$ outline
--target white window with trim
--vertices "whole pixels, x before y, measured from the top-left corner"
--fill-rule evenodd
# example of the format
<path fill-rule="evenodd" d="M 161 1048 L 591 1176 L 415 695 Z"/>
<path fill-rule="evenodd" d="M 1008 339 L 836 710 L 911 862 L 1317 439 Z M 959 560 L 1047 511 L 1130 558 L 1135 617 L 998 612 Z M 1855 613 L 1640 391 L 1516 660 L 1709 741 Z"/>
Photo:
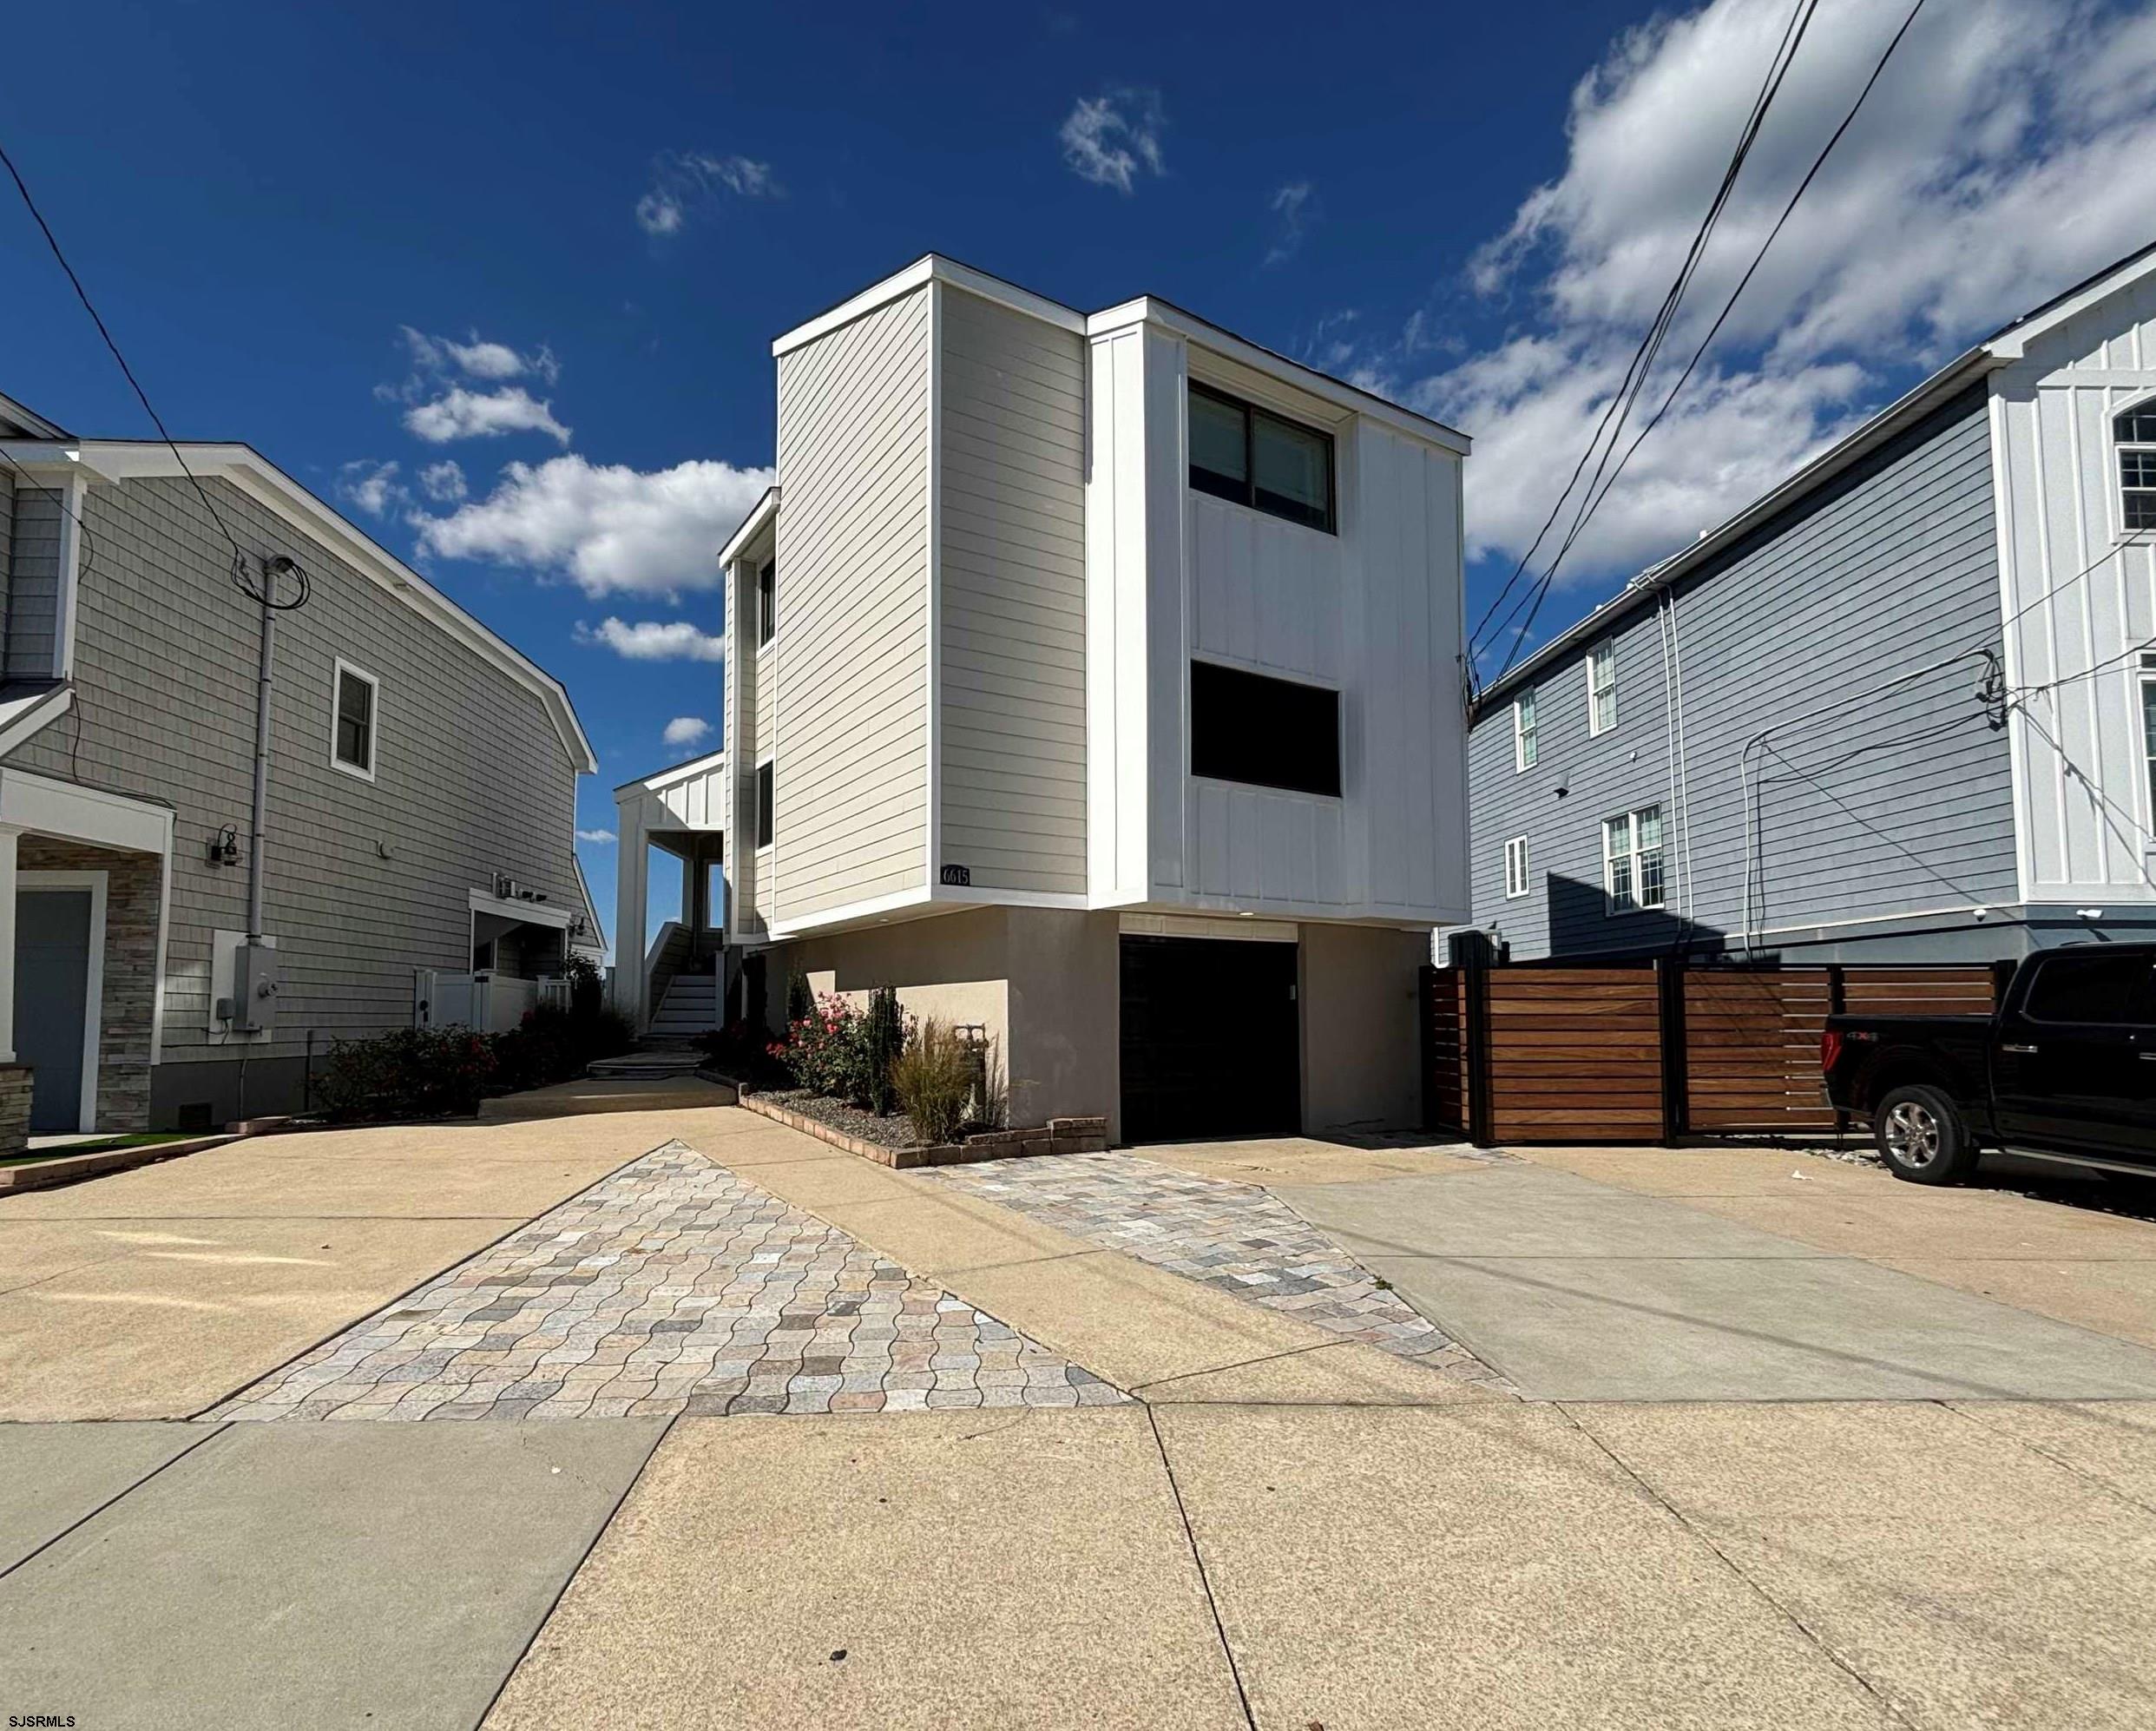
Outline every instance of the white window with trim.
<path fill-rule="evenodd" d="M 2120 479 L 2121 528 L 2126 532 L 2156 530 L 2156 400 L 2126 410 L 2113 418 L 2113 440 L 2117 449 Z"/>
<path fill-rule="evenodd" d="M 2152 839 L 2156 839 L 2156 654 L 2143 653 L 2140 658 L 2139 694 L 2140 701 L 2141 735 L 2149 803 L 2149 832 Z"/>
<path fill-rule="evenodd" d="M 1523 835 L 1507 840 L 1504 853 L 1505 895 L 1508 899 L 1525 898 L 1530 892 L 1528 839 Z"/>
<path fill-rule="evenodd" d="M 1659 803 L 1603 820 L 1606 913 L 1611 915 L 1663 908 L 1666 905 L 1662 814 Z"/>
<path fill-rule="evenodd" d="M 331 738 L 332 767 L 341 772 L 371 781 L 376 777 L 379 716 L 378 679 L 340 657 L 334 663 Z"/>
<path fill-rule="evenodd" d="M 1616 652 L 1614 640 L 1606 640 L 1591 648 L 1586 662 L 1590 735 L 1599 735 L 1614 728 L 1618 722 Z"/>
<path fill-rule="evenodd" d="M 1537 694 L 1529 687 L 1515 698 L 1513 707 L 1515 773 L 1523 773 L 1535 766 L 1538 755 L 1535 701 Z"/>

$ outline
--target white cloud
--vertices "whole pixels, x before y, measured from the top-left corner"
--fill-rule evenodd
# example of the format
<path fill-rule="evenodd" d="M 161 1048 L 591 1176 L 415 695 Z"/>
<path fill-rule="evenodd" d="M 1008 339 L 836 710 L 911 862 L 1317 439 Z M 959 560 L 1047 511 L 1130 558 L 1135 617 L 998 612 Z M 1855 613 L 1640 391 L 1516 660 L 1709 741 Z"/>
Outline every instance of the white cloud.
<path fill-rule="evenodd" d="M 592 844 L 609 844 L 617 840 L 616 833 L 605 828 L 587 829 L 579 828 L 575 831 L 575 839 Z"/>
<path fill-rule="evenodd" d="M 399 467 L 398 462 L 362 459 L 344 464 L 339 470 L 335 490 L 343 502 L 370 516 L 382 517 L 409 500 L 408 490 L 398 481 Z"/>
<path fill-rule="evenodd" d="M 549 384 L 557 379 L 560 367 L 549 346 L 543 344 L 528 354 L 500 342 L 482 338 L 475 329 L 466 340 L 430 335 L 407 325 L 399 327 L 416 372 L 438 375 L 455 371 L 473 378 L 494 383 L 533 375 Z"/>
<path fill-rule="evenodd" d="M 407 430 L 426 442 L 439 444 L 464 438 L 496 437 L 519 431 L 542 431 L 566 447 L 571 437 L 570 430 L 554 416 L 550 401 L 536 400 L 521 385 L 482 392 L 453 385 L 439 397 L 409 407 L 402 418 Z"/>
<path fill-rule="evenodd" d="M 690 461 L 656 472 L 593 464 L 579 455 L 563 455 L 537 464 L 510 463 L 490 494 L 443 517 L 417 518 L 423 548 L 440 556 L 529 565 L 542 574 L 566 577 L 594 598 L 614 593 L 663 596 L 717 587 L 720 576 L 715 555 L 773 478 L 770 469 L 739 468 L 717 461 Z"/>
<path fill-rule="evenodd" d="M 1141 173 L 1160 175 L 1166 172 L 1160 135 L 1167 123 L 1160 95 L 1154 90 L 1123 89 L 1108 92 L 1098 98 L 1080 98 L 1058 132 L 1066 164 L 1082 179 L 1131 194 Z"/>
<path fill-rule="evenodd" d="M 1923 13 L 1747 287 L 1707 361 L 1637 457 L 1566 563 L 1571 580 L 1637 567 L 1721 521 L 1956 349 L 2151 238 L 2140 165 L 2156 152 L 2156 12 L 2122 15 L 2087 0 L 1969 0 Z M 1710 200 L 1788 17 L 1785 0 L 1719 0 L 1626 30 L 1573 91 L 1565 170 L 1524 199 L 1509 227 L 1476 253 L 1469 277 L 1478 293 L 1512 300 L 1521 321 L 1501 348 L 1436 373 L 1422 372 L 1438 310 L 1390 352 L 1363 352 L 1361 375 L 1477 435 L 1466 482 L 1472 550 L 1517 556 L 1541 523 L 1669 283 Z M 1625 444 L 1666 392 L 1900 24 L 1905 8 L 1824 0 L 1751 155 Z"/>
<path fill-rule="evenodd" d="M 574 632 L 577 642 L 608 648 L 626 659 L 649 661 L 683 660 L 717 662 L 724 660 L 723 637 L 707 633 L 688 621 L 642 621 L 630 623 L 609 615 L 594 629 L 579 622 Z"/>
<path fill-rule="evenodd" d="M 635 220 L 647 234 L 660 239 L 680 233 L 691 215 L 712 208 L 725 196 L 756 199 L 784 196 L 784 192 L 769 165 L 739 155 L 721 156 L 702 152 L 667 152 L 654 160 L 652 186 L 634 205 Z"/>
<path fill-rule="evenodd" d="M 419 473 L 420 486 L 428 498 L 437 503 L 452 504 L 461 502 L 468 494 L 468 484 L 461 465 L 452 460 L 444 460 L 424 467 Z"/>
<path fill-rule="evenodd" d="M 684 747 L 695 745 L 711 733 L 711 724 L 701 718 L 692 716 L 675 717 L 667 722 L 662 733 L 663 742 L 671 747 Z"/>
<path fill-rule="evenodd" d="M 1305 237 L 1311 210 L 1313 184 L 1306 179 L 1287 182 L 1274 194 L 1269 207 L 1276 219 L 1274 236 L 1265 261 L 1269 266 L 1285 262 L 1298 251 Z"/>

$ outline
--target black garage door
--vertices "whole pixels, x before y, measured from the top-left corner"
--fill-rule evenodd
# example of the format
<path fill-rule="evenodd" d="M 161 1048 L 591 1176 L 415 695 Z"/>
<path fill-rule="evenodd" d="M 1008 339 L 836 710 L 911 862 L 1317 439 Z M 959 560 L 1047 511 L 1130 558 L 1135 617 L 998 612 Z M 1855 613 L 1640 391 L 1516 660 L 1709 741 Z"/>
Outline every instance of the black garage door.
<path fill-rule="evenodd" d="M 1128 1142 L 1297 1132 L 1300 1128 L 1299 1021 L 1296 1001 L 1297 947 L 1293 943 L 1126 936 L 1121 939 L 1121 1043 L 1122 1135 Z"/>

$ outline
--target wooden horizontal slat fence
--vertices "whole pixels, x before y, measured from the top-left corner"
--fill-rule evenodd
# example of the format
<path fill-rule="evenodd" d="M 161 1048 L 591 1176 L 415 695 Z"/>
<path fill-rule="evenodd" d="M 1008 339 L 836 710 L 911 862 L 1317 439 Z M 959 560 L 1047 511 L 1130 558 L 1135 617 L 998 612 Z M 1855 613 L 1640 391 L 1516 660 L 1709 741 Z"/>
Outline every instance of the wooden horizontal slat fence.
<path fill-rule="evenodd" d="M 1828 1014 L 1988 1014 L 1995 1004 L 1998 972 L 1985 967 L 1688 965 L 1669 959 L 1592 968 L 1536 964 L 1423 970 L 1422 1024 L 1426 1126 L 1485 1142 L 1655 1142 L 1689 1133 L 1817 1131 L 1838 1127 L 1824 1101 L 1819 1064 L 1820 1036 Z"/>

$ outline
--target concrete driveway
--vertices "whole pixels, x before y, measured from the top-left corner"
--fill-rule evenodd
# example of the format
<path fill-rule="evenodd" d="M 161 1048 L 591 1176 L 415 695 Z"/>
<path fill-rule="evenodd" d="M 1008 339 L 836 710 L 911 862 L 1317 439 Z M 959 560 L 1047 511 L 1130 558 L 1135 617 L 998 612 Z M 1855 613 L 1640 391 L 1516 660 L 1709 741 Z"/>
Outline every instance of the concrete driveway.
<path fill-rule="evenodd" d="M 1411 1226 L 1419 1259 L 1489 1261 L 1497 1230 L 1572 1234 L 1514 1247 L 1593 1262 L 1578 1234 L 1594 1201 L 1652 1262 L 1716 1261 L 1670 1254 L 1669 1231 L 1760 1233 L 1783 1249 L 1725 1261 L 1862 1262 L 1955 1300 L 1981 1298 L 1685 1201 L 1682 1227 L 1638 1204 L 1653 1196 L 1543 1163 L 1292 1142 L 1012 1164 L 1006 1189 L 875 1168 L 739 1110 L 632 1115 L 455 1133 L 473 1171 L 450 1175 L 415 1145 L 404 1208 L 451 1188 L 474 1213 L 396 1214 L 385 1175 L 339 1176 L 327 1146 L 267 1174 L 177 1162 L 157 1195 L 82 1187 L 61 1222 L 184 1234 L 286 1219 L 363 1227 L 379 1269 L 264 1280 L 276 1326 L 162 1321 L 171 1297 L 223 1315 L 219 1265 L 145 1259 L 127 1286 L 156 1346 L 115 1360 L 107 1333 L 69 1334 L 40 1309 L 10 1399 L 201 1408 L 199 1388 L 271 1387 L 306 1348 L 496 1264 L 512 1244 L 551 1245 L 546 1280 L 505 1264 L 492 1319 L 507 1359 L 601 1352 L 595 1287 L 635 1292 L 629 1363 L 702 1337 L 693 1306 L 757 1307 L 735 1290 L 788 1256 L 741 1236 L 783 1227 L 835 1271 L 815 1313 L 802 1273 L 759 1348 L 812 1397 L 829 1317 L 845 1312 L 851 1354 L 873 1347 L 843 1276 L 864 1258 L 976 1320 L 987 1316 L 1116 1391 L 1113 1405 L 1038 1406 L 935 1351 L 930 1392 L 953 1409 L 702 1417 L 685 1399 L 649 1416 L 549 1419 L 522 1400 L 463 1424 L 353 1417 L 378 1402 L 259 1422 L 0 1424 L 0 1622 L 8 1713 L 74 1714 L 78 1726 L 890 1726 L 1495 1727 L 2133 1727 L 2156 1720 L 2156 1401 L 1546 1399 L 1509 1393 L 1465 1352 L 1508 1355 L 1436 1300 L 1423 1330 L 1400 1329 L 1397 1296 L 1306 1224 L 1390 1188 L 1387 1242 Z M 485 1209 L 564 1206 L 578 1221 L 614 1190 L 591 1182 L 677 1139 L 726 1175 L 718 1201 L 665 1206 L 584 1241 Z M 1815 1229 L 1880 1230 L 1901 1188 L 1822 1160 L 1748 1154 L 1713 1167 L 1641 1162 L 1689 1194 L 1777 1200 L 1771 1162 L 1852 1200 Z M 1969 1207 L 1964 1248 L 2008 1250 L 2000 1211 L 2054 1257 L 2080 1228 L 2005 1196 Z M 2143 1349 L 2092 1324 L 1998 1305 L 1987 1329 L 2059 1328 L 2120 1375 Z M 413 1221 L 466 1233 L 453 1270 L 392 1242 Z M 1598 1302 L 1579 1325 L 1619 1355 L 1630 1313 Z M 327 1358 L 361 1367 L 404 1349 L 365 1328 Z M 2144 1224 L 2112 1221 L 2090 1242 L 2145 1254 Z M 455 1368 L 420 1349 L 404 1386 Z M 64 1267 L 7 1297 L 70 1287 Z"/>

